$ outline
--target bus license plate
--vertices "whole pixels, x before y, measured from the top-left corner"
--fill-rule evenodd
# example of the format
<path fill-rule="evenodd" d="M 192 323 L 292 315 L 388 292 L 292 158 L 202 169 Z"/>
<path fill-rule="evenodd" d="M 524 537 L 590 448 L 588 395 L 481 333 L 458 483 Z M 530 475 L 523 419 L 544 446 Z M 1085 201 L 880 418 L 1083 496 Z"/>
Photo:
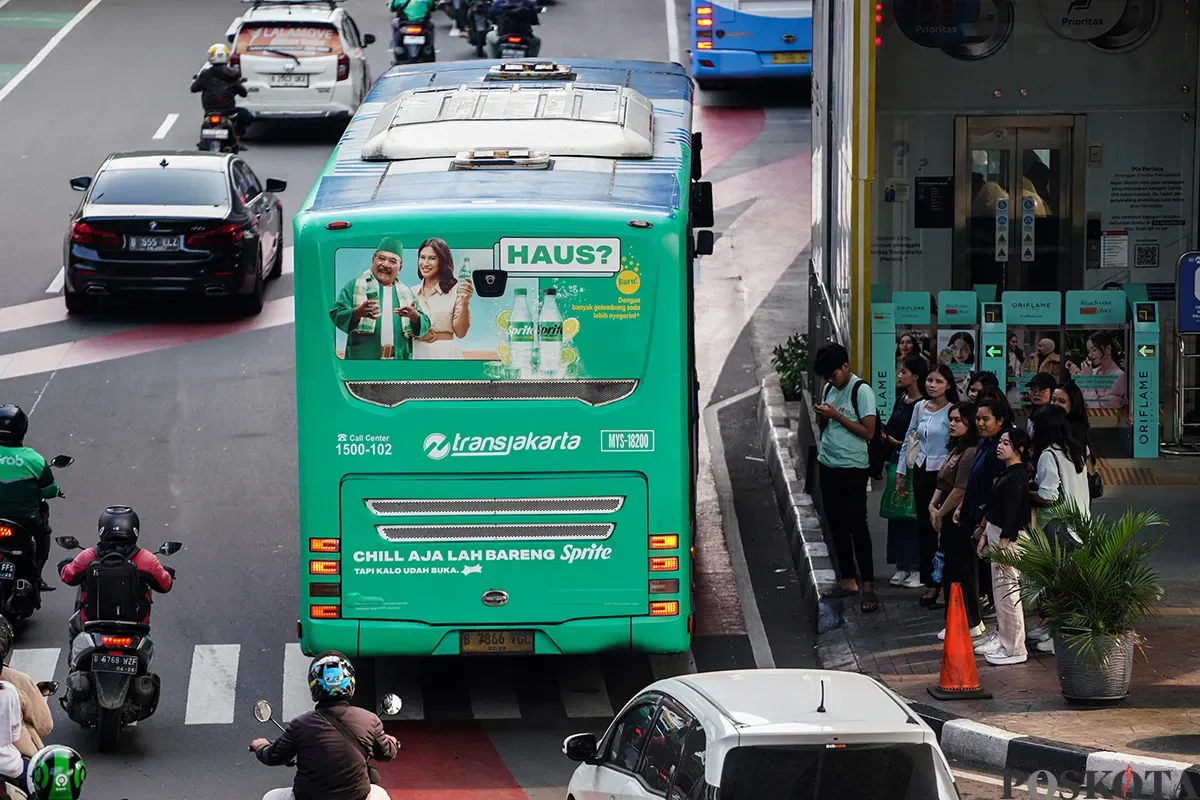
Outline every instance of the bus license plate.
<path fill-rule="evenodd" d="M 461 631 L 460 636 L 460 653 L 467 654 L 534 653 L 534 632 L 530 630 L 480 630 L 478 631 Z"/>
<path fill-rule="evenodd" d="M 114 673 L 129 675 L 137 675 L 138 665 L 139 660 L 137 656 L 117 655 L 94 653 L 92 657 L 92 671 Z"/>
<path fill-rule="evenodd" d="M 229 130 L 225 128 L 214 128 L 210 129 L 203 129 L 201 132 L 201 139 L 217 139 L 224 140 L 229 138 Z"/>
<path fill-rule="evenodd" d="M 426 42 L 426 37 L 422 35 L 405 35 L 403 39 L 403 45 L 424 45 Z"/>
<path fill-rule="evenodd" d="M 7 580 L 11 580 L 15 578 L 15 562 L 4 561 L 0 563 L 0 579 Z"/>
<path fill-rule="evenodd" d="M 806 52 L 801 53 L 772 53 L 772 64 L 805 64 L 809 63 L 810 54 Z"/>
<path fill-rule="evenodd" d="M 270 86 L 275 87 L 288 87 L 307 88 L 309 85 L 309 76 L 306 74 L 272 74 L 269 76 Z"/>
<path fill-rule="evenodd" d="M 130 236 L 130 249 L 135 251 L 158 252 L 170 252 L 179 250 L 179 238 L 175 236 Z"/>

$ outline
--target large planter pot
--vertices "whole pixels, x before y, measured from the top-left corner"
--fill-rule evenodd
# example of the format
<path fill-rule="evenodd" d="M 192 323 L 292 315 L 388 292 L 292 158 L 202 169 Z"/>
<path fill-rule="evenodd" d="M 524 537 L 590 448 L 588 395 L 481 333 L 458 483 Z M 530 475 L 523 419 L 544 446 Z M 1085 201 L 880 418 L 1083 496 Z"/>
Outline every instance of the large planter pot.
<path fill-rule="evenodd" d="M 1119 704 L 1127 697 L 1132 677 L 1134 645 L 1133 632 L 1129 631 L 1114 639 L 1107 665 L 1093 668 L 1067 647 L 1065 637 L 1059 633 L 1054 634 L 1055 652 L 1061 693 L 1069 704 L 1108 706 Z"/>

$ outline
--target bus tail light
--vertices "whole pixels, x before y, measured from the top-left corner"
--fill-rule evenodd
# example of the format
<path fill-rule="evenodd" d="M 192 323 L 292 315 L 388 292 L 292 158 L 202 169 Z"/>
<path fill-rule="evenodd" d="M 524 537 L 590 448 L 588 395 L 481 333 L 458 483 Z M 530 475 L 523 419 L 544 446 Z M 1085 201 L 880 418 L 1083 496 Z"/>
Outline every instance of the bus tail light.
<path fill-rule="evenodd" d="M 679 613 L 679 601 L 652 601 L 650 604 L 650 616 L 677 616 Z"/>
<path fill-rule="evenodd" d="M 315 619 L 338 619 L 340 616 L 340 605 L 310 605 L 310 616 Z"/>
<path fill-rule="evenodd" d="M 315 575 L 335 575 L 339 574 L 339 562 L 335 560 L 314 560 L 310 562 L 310 574 Z"/>
<path fill-rule="evenodd" d="M 335 538 L 310 538 L 309 543 L 310 551 L 317 553 L 335 553 L 339 552 L 340 546 L 339 540 Z"/>
<path fill-rule="evenodd" d="M 314 582 L 310 584 L 309 592 L 312 597 L 317 598 L 340 598 L 340 584 L 336 582 Z"/>
<path fill-rule="evenodd" d="M 350 63 L 348 55 L 343 53 L 338 56 L 337 61 L 337 73 L 336 80 L 340 82 L 348 79 L 350 71 Z"/>
<path fill-rule="evenodd" d="M 712 7 L 708 6 L 699 6 L 695 9 L 698 16 L 712 16 Z"/>
<path fill-rule="evenodd" d="M 650 535 L 650 549 L 655 550 L 663 550 L 676 549 L 679 545 L 679 535 L 671 534 Z"/>
<path fill-rule="evenodd" d="M 710 41 L 700 41 L 696 43 L 697 49 L 706 50 L 711 50 L 713 47 L 713 43 Z"/>
<path fill-rule="evenodd" d="M 676 571 L 679 569 L 679 558 L 675 556 L 669 557 L 651 557 L 649 560 L 649 570 L 653 572 Z"/>
<path fill-rule="evenodd" d="M 657 579 L 649 581 L 649 593 L 654 594 L 671 594 L 678 593 L 680 583 L 678 579 Z"/>
<path fill-rule="evenodd" d="M 713 26 L 713 20 L 709 18 L 703 18 L 697 20 L 697 26 L 703 28 L 708 28 Z"/>

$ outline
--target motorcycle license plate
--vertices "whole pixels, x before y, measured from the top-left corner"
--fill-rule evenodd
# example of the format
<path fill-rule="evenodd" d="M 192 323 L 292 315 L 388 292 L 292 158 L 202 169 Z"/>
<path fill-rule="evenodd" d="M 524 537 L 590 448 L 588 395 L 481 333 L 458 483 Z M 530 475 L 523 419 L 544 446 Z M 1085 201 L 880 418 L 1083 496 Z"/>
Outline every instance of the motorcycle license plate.
<path fill-rule="evenodd" d="M 92 663 L 91 667 L 93 672 L 104 672 L 131 675 L 137 675 L 139 660 L 137 656 L 129 655 L 115 655 L 99 653 L 94 653 L 92 657 Z"/>
<path fill-rule="evenodd" d="M 516 48 L 505 48 L 501 50 L 501 58 L 520 58 L 525 56 L 526 54 L 525 50 Z"/>
<path fill-rule="evenodd" d="M 225 140 L 229 138 L 230 133 L 228 129 L 224 128 L 214 128 L 210 129 L 203 129 L 201 132 L 201 139 L 212 139 Z"/>
<path fill-rule="evenodd" d="M 129 249 L 134 251 L 157 252 L 171 252 L 179 250 L 179 236 L 129 236 Z"/>
<path fill-rule="evenodd" d="M 403 38 L 403 45 L 424 45 L 426 42 L 426 37 L 422 35 L 405 35 Z"/>
<path fill-rule="evenodd" d="M 11 580 L 15 578 L 16 564 L 8 561 L 0 562 L 0 580 Z"/>
<path fill-rule="evenodd" d="M 269 77 L 269 85 L 273 87 L 292 87 L 305 88 L 309 86 L 309 76 L 306 74 L 271 74 Z"/>

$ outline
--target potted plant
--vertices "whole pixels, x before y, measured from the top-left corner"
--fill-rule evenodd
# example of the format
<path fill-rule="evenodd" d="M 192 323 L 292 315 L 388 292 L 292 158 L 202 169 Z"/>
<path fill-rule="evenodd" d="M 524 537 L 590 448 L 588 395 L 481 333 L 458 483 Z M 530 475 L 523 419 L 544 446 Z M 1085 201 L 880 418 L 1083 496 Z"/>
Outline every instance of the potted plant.
<path fill-rule="evenodd" d="M 1116 705 L 1125 699 L 1131 682 L 1134 650 L 1140 641 L 1135 626 L 1152 617 L 1165 591 L 1151 564 L 1152 553 L 1162 544 L 1165 534 L 1147 541 L 1138 541 L 1146 529 L 1167 524 L 1164 518 L 1154 511 L 1135 513 L 1130 509 L 1115 521 L 1099 514 L 1087 518 L 1072 504 L 1061 503 L 1038 512 L 1040 526 L 1033 526 L 1021 548 L 994 550 L 988 555 L 994 562 L 1019 569 L 1022 600 L 1027 609 L 1036 608 L 1053 633 L 1061 692 L 1069 704 Z M 1047 535 L 1047 530 L 1063 530 L 1063 536 Z M 1079 541 L 1074 542 L 1066 531 L 1074 532 Z"/>

